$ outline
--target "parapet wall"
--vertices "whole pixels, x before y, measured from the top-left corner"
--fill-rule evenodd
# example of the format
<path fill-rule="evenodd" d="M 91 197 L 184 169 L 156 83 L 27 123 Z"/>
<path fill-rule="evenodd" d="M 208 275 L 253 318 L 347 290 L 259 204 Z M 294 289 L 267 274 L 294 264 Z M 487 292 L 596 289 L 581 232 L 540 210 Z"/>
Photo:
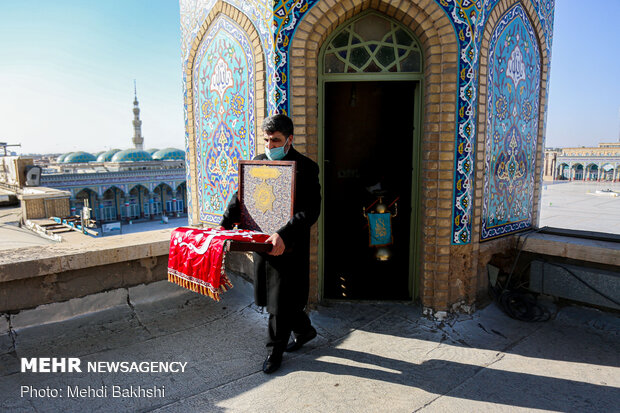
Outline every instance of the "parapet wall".
<path fill-rule="evenodd" d="M 170 230 L 147 232 L 100 239 L 85 237 L 83 242 L 64 242 L 43 248 L 35 247 L 5 251 L 0 259 L 0 312 L 14 312 L 44 304 L 59 302 L 108 290 L 148 283 L 166 278 L 169 238 Z"/>
<path fill-rule="evenodd" d="M 61 302 L 97 293 L 144 284 L 167 279 L 167 269 L 170 235 L 171 229 L 160 230 L 102 238 L 95 238 L 84 236 L 84 241 L 76 242 L 64 242 L 43 247 L 24 248 L 4 251 L 0 259 L 0 313 L 13 313 L 45 304 Z M 251 260 L 244 254 L 234 253 L 227 260 L 227 269 L 236 273 L 249 274 L 251 270 Z"/>

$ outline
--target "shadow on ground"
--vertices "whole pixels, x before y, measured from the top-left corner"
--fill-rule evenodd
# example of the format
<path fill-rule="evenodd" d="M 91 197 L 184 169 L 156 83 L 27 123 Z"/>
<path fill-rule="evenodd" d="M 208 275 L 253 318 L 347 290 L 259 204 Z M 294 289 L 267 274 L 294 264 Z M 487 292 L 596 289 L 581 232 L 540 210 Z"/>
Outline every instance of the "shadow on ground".
<path fill-rule="evenodd" d="M 620 398 L 620 324 L 617 315 L 578 307 L 561 308 L 555 319 L 545 323 L 525 323 L 510 319 L 492 305 L 472 315 L 455 316 L 441 323 L 422 318 L 419 307 L 403 304 L 338 303 L 320 307 L 310 315 L 320 335 L 299 352 L 286 355 L 281 371 L 268 377 L 259 369 L 265 356 L 266 314 L 252 304 L 251 286 L 237 278 L 234 288 L 218 303 L 190 292 L 154 303 L 131 303 L 102 312 L 62 322 L 12 332 L 7 324 L 0 333 L 0 391 L 4 396 L 0 406 L 1 411 L 209 411 L 275 411 L 286 405 L 285 411 L 474 411 L 523 408 L 562 411 L 614 411 Z M 79 357 L 83 363 L 106 361 L 114 362 L 175 361 L 187 363 L 184 373 L 133 372 L 129 373 L 20 373 L 21 357 Z M 101 397 L 67 397 L 67 386 L 83 388 L 139 387 L 165 389 L 164 397 Z M 22 397 L 23 388 L 60 390 L 64 397 L 35 397 L 28 392 Z"/>

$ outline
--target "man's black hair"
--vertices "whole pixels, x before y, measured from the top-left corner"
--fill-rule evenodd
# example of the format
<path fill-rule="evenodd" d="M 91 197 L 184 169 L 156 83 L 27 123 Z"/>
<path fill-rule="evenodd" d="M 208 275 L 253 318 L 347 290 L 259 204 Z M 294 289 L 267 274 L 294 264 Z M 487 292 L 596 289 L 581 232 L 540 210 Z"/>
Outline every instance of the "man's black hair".
<path fill-rule="evenodd" d="M 294 126 L 292 120 L 287 116 L 283 114 L 277 114 L 268 117 L 264 119 L 262 126 L 262 130 L 267 133 L 272 134 L 276 132 L 280 132 L 287 138 L 294 133 Z"/>

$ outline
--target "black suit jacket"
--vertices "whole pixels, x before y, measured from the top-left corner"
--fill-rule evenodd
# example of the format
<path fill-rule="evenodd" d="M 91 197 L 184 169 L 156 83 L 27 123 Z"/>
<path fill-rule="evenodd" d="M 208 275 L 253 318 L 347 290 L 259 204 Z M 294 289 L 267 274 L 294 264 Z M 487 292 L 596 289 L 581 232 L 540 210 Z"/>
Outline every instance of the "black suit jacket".
<path fill-rule="evenodd" d="M 285 252 L 280 256 L 271 256 L 267 254 L 254 254 L 254 280 L 256 305 L 267 306 L 268 313 L 275 314 L 285 311 L 303 309 L 307 303 L 309 284 L 309 255 L 310 229 L 317 220 L 320 213 L 321 200 L 318 165 L 307 157 L 301 154 L 292 147 L 282 160 L 296 162 L 296 189 L 293 216 L 284 226 L 277 230 L 285 245 Z M 231 228 L 240 221 L 241 210 L 236 193 L 231 200 L 220 224 L 225 228 Z M 268 160 L 267 156 L 263 154 L 254 157 L 255 160 Z"/>

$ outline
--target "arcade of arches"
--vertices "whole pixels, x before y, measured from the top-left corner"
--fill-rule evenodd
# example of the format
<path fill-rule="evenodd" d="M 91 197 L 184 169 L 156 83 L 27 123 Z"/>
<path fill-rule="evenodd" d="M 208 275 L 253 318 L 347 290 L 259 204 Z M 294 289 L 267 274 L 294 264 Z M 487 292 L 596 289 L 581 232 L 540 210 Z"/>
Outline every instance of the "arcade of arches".
<path fill-rule="evenodd" d="M 163 215 L 172 216 L 187 213 L 186 202 L 186 184 L 182 183 L 173 189 L 167 183 L 161 183 L 150 191 L 143 185 L 135 185 L 127 193 L 116 186 L 108 187 L 101 196 L 91 188 L 73 189 L 72 192 L 76 192 L 70 201 L 71 215 L 79 214 L 85 204 L 84 200 L 88 200 L 88 205 L 92 209 L 92 213 L 98 222 L 102 222 L 148 218 L 153 219 Z"/>
<path fill-rule="evenodd" d="M 91 214 L 99 223 L 111 221 L 151 218 L 164 215 L 179 215 L 187 212 L 187 190 L 185 168 L 185 151 L 170 147 L 162 149 L 152 148 L 143 150 L 144 139 L 141 134 L 140 112 L 136 89 L 134 88 L 133 116 L 134 136 L 132 140 L 134 147 L 123 150 L 111 149 L 94 154 L 81 151 L 62 154 L 44 170 L 39 185 L 71 192 L 70 207 L 71 215 L 79 214 L 86 203 L 91 210 Z"/>
<path fill-rule="evenodd" d="M 572 148 L 550 149 L 545 150 L 545 161 L 543 179 L 548 180 L 595 181 L 620 182 L 620 142 L 618 143 L 602 143 L 597 147 L 584 147 Z"/>
<path fill-rule="evenodd" d="M 62 172 L 41 174 L 41 185 L 71 192 L 70 205 L 72 215 L 79 214 L 87 199 L 92 214 L 98 222 L 104 222 L 145 218 L 152 219 L 157 216 L 187 214 L 187 190 L 185 170 L 182 161 L 137 161 L 133 162 L 105 163 L 93 162 L 73 164 L 70 169 L 66 166 L 62 166 Z"/>

